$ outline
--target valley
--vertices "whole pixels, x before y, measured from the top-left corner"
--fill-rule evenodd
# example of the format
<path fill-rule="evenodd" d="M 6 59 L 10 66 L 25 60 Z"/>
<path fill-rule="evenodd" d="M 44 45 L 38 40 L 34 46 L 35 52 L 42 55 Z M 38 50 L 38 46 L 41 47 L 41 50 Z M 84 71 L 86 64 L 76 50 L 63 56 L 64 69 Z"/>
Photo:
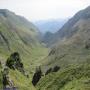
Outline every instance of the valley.
<path fill-rule="evenodd" d="M 90 7 L 86 7 L 88 8 L 82 10 L 77 13 L 63 25 L 63 27 L 57 31 L 58 32 L 52 33 L 48 32 L 43 36 L 36 26 L 23 17 L 19 16 L 12 12 L 8 10 L 4 9 L 0 9 L 0 64 L 1 62 L 0 69 L 0 88 L 3 89 L 3 87 L 9 87 L 11 88 L 12 86 L 10 86 L 12 80 L 13 86 L 17 87 L 18 87 L 19 90 L 90 90 Z M 8 71 L 8 73 L 4 72 Z M 5 78 L 7 79 L 2 79 Z"/>
<path fill-rule="evenodd" d="M 40 43 L 37 35 L 38 35 L 39 32 L 38 32 L 36 27 L 30 22 L 25 19 L 25 18 L 15 15 L 14 13 L 7 10 L 0 10 L 0 61 L 2 64 L 6 64 L 5 63 L 7 59 L 10 55 L 11 54 L 14 52 L 18 52 L 19 53 L 25 68 L 26 74 L 27 72 L 30 76 L 30 78 L 28 79 L 24 76 L 18 71 L 17 70 L 13 71 L 14 70 L 9 70 L 9 75 L 10 79 L 14 81 L 15 86 L 19 88 L 19 90 L 34 90 L 32 84 L 30 84 L 32 79 L 32 76 L 37 65 L 37 68 L 40 64 L 41 66 L 41 61 L 44 57 L 45 56 L 47 55 L 48 51 L 48 49 L 44 47 Z M 2 83 L 2 77 L 0 77 L 0 79 Z M 1 89 L 3 85 L 0 83 Z M 3 70 L 4 66 L 2 69 Z"/>

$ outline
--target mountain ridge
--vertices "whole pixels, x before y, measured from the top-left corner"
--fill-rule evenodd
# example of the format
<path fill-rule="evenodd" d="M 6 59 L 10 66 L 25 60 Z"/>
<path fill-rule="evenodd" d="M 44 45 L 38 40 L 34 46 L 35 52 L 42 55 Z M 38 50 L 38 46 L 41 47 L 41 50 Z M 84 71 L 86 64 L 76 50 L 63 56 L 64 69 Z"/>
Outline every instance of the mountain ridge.
<path fill-rule="evenodd" d="M 88 82 L 90 79 L 90 67 L 89 69 L 90 61 L 90 7 L 87 8 L 79 12 L 73 17 L 57 32 L 52 39 L 54 38 L 54 40 L 50 42 L 49 41 L 50 45 L 54 44 L 52 48 L 51 46 L 51 50 L 47 57 L 46 56 L 45 61 L 42 66 L 42 70 L 45 72 L 46 72 L 52 68 L 59 65 L 60 69 L 59 71 L 55 73 L 51 71 L 50 70 L 49 74 L 44 77 L 43 76 L 37 85 L 37 89 L 40 90 L 44 90 L 42 89 L 49 90 L 78 90 L 76 89 L 83 90 L 89 90 L 90 88 L 90 83 L 84 83 L 82 82 L 86 80 Z M 83 69 L 87 67 L 87 68 L 89 70 Z M 76 67 L 73 69 L 74 65 Z M 81 68 L 76 68 L 79 67 Z M 87 76 L 86 74 L 87 72 Z M 68 69 L 70 70 L 67 70 Z"/>
<path fill-rule="evenodd" d="M 62 40 L 65 36 L 67 38 L 72 36 L 69 36 L 74 34 L 71 34 L 77 32 L 75 29 L 71 30 L 74 24 L 76 23 L 81 19 L 88 19 L 90 16 L 89 9 L 90 11 L 90 6 L 82 10 L 77 13 L 63 25 L 61 29 L 59 30 L 53 35 L 52 40 L 51 39 L 49 43 L 48 41 L 48 44 L 46 45 L 51 46 L 57 42 L 59 42 L 59 40 Z"/>

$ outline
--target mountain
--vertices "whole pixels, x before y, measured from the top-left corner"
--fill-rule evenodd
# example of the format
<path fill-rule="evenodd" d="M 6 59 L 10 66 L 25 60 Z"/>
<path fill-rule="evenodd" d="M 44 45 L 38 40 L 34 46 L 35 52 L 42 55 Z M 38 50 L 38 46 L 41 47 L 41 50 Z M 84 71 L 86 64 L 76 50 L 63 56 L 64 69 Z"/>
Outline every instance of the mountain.
<path fill-rule="evenodd" d="M 42 78 L 38 84 L 37 87 L 38 90 L 79 90 L 90 90 L 90 81 L 89 83 L 90 78 L 90 44 L 90 7 L 88 7 L 85 9 L 80 11 L 76 14 L 65 24 L 63 26 L 60 30 L 53 35 L 53 37 L 49 42 L 50 44 L 48 45 L 53 45 L 50 52 L 48 56 L 44 59 L 45 61 L 42 66 L 42 68 L 44 72 L 48 71 L 52 68 L 59 65 L 60 69 L 57 73 L 50 71 L 51 73 Z M 86 83 L 87 81 L 88 83 Z"/>
<path fill-rule="evenodd" d="M 51 19 L 49 20 L 43 20 L 35 22 L 35 24 L 38 28 L 40 31 L 40 32 L 45 33 L 49 31 L 49 32 L 53 33 L 57 32 L 60 28 L 61 27 L 62 27 L 67 20 L 68 19 L 54 19 L 56 20 Z"/>
<path fill-rule="evenodd" d="M 38 41 L 37 40 L 36 38 L 38 34 L 36 27 L 31 23 L 24 18 L 16 15 L 13 13 L 7 10 L 0 10 L 0 22 L 1 20 L 0 25 L 0 42 L 1 40 L 0 44 L 1 48 L 0 51 L 2 52 L 3 50 L 3 52 L 7 50 L 9 53 L 9 51 L 12 52 L 17 49 L 19 52 L 21 50 L 18 50 L 18 49 L 23 48 L 22 52 L 23 54 L 23 51 L 27 51 L 27 47 L 25 46 L 29 46 L 32 45 L 30 46 L 36 45 Z M 16 48 L 14 47 L 19 47 L 20 45 L 20 48 Z"/>
<path fill-rule="evenodd" d="M 42 39 L 40 39 L 43 44 L 44 42 L 47 47 L 51 47 L 53 43 L 52 42 L 54 39 L 54 33 L 56 33 L 64 24 L 68 19 L 57 19 L 53 20 L 55 19 L 52 19 L 48 20 L 43 20 L 35 22 L 34 23 L 38 28 L 41 33 L 40 37 L 41 36 L 40 38 Z M 52 39 L 53 39 L 53 40 L 52 41 Z"/>
<path fill-rule="evenodd" d="M 13 70 L 9 69 L 9 73 L 10 79 L 14 81 L 15 86 L 19 88 L 19 90 L 35 90 L 31 83 L 32 74 L 33 74 L 35 67 L 41 64 L 42 63 L 39 63 L 42 58 L 43 58 L 47 51 L 46 48 L 44 48 L 41 44 L 39 40 L 39 34 L 40 34 L 36 26 L 34 25 L 23 17 L 21 16 L 19 16 L 12 12 L 6 9 L 0 9 L 0 64 L 1 62 L 3 66 L 4 65 L 3 69 L 5 67 L 5 63 L 7 59 L 12 53 L 17 52 L 19 53 L 25 68 L 25 70 L 28 74 L 29 72 L 30 78 L 27 79 L 23 74 L 16 70 Z M 1 72 L 0 75 L 0 89 L 2 85 L 2 82 L 1 84 L 2 79 Z M 2 70 L 0 66 L 0 71 Z"/>
<path fill-rule="evenodd" d="M 79 28 L 75 26 L 74 28 L 74 26 L 78 21 L 80 23 L 84 22 L 84 20 L 85 20 L 89 18 L 89 14 L 90 14 L 89 11 L 90 8 L 88 7 L 87 9 L 79 11 L 76 15 L 74 15 L 74 17 L 72 17 L 70 20 L 67 21 L 68 22 L 63 25 L 63 27 L 58 31 L 53 36 L 52 38 L 52 40 L 49 41 L 48 44 L 46 45 L 51 46 L 57 42 L 62 39 L 65 38 L 65 37 L 68 38 L 68 37 L 71 37 L 74 33 L 78 31 L 77 29 Z M 80 20 L 81 20 L 81 21 Z M 80 21 L 80 22 L 79 21 Z M 82 28 L 83 28 L 83 27 Z"/>

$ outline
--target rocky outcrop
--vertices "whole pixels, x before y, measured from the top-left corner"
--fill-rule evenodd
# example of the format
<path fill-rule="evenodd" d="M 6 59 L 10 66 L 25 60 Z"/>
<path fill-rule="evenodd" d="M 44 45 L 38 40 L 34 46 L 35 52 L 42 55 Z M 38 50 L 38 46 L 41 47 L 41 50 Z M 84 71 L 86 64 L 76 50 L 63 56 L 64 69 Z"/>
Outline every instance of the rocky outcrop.
<path fill-rule="evenodd" d="M 40 67 L 38 68 L 36 68 L 36 73 L 35 71 L 32 81 L 32 83 L 35 87 L 36 85 L 39 81 L 42 75 L 42 72 Z"/>
<path fill-rule="evenodd" d="M 23 73 L 24 75 L 25 71 L 24 73 L 24 67 L 19 54 L 18 52 L 15 52 L 11 54 L 9 58 L 8 58 L 6 62 L 6 66 L 10 68 L 11 69 L 15 70 L 16 69 Z"/>
<path fill-rule="evenodd" d="M 61 69 L 60 68 L 59 66 L 54 66 L 53 68 L 49 68 L 46 72 L 45 75 L 47 75 L 52 72 L 57 72 Z"/>
<path fill-rule="evenodd" d="M 9 72 L 8 68 L 4 68 L 2 72 L 3 80 L 2 78 L 3 86 L 4 89 L 8 87 L 14 87 L 14 83 L 13 80 L 11 80 L 9 76 Z"/>

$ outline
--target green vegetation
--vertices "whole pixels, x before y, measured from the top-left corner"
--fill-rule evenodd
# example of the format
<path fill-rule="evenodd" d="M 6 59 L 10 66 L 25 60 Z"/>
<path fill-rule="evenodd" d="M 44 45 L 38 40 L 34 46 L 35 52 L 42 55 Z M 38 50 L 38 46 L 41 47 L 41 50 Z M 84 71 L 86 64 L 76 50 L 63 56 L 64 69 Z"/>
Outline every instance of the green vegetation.
<path fill-rule="evenodd" d="M 35 89 L 32 84 L 31 81 L 32 81 L 32 77 L 34 73 L 35 67 L 40 65 L 45 61 L 41 60 L 46 56 L 48 51 L 47 48 L 45 48 L 41 45 L 39 41 L 38 36 L 39 33 L 37 29 L 32 23 L 28 21 L 24 18 L 14 14 L 14 13 L 11 12 L 7 10 L 1 9 L 0 10 L 0 61 L 2 64 L 2 69 L 0 66 L 0 72 L 1 72 L 1 71 L 5 66 L 6 60 L 8 59 L 8 63 L 9 62 L 7 66 L 10 65 L 8 66 L 12 66 L 14 65 L 16 68 L 17 66 L 14 61 L 14 64 L 12 60 L 10 56 L 12 53 L 17 52 L 19 53 L 21 57 L 20 58 L 22 61 L 24 67 L 25 73 L 25 75 L 22 74 L 22 73 L 15 69 L 16 70 L 9 69 L 9 73 L 8 75 L 10 79 L 11 80 L 13 81 L 15 86 L 19 88 L 19 90 L 35 90 Z M 3 77 L 2 73 L 1 73 L 0 74 L 0 89 L 1 89 L 3 85 L 2 83 Z M 24 76 L 28 74 L 29 75 L 28 79 L 26 76 Z M 14 57 L 13 59 L 16 60 Z M 9 57 L 10 57 L 9 59 L 8 57 Z M 39 63 L 40 62 L 42 63 Z"/>
<path fill-rule="evenodd" d="M 49 54 L 45 59 L 45 61 L 42 67 L 42 70 L 45 72 L 51 68 L 55 67 L 56 65 L 60 67 L 60 69 L 59 71 L 55 73 L 50 71 L 50 73 L 41 79 L 38 84 L 37 87 L 38 90 L 90 90 L 90 22 L 90 7 L 87 8 L 79 12 L 64 25 L 59 31 L 55 33 L 52 39 L 53 40 L 50 40 L 49 44 L 53 44 L 50 46 L 53 46 Z"/>
<path fill-rule="evenodd" d="M 19 54 L 18 52 L 15 52 L 12 54 L 11 55 L 7 60 L 6 62 L 6 66 L 10 68 L 11 69 L 15 70 L 16 69 L 20 71 L 21 72 L 23 73 L 21 74 L 25 74 L 25 72 L 24 67 Z"/>
<path fill-rule="evenodd" d="M 44 47 L 45 43 L 44 44 L 43 46 L 38 37 L 39 33 L 34 25 L 25 19 L 25 18 L 18 16 L 11 12 L 7 10 L 0 10 L 0 60 L 1 63 L 0 66 L 0 71 L 4 71 L 6 64 L 9 68 L 9 74 L 8 72 L 9 81 L 13 80 L 15 86 L 19 88 L 19 90 L 69 90 L 90 90 L 90 22 L 90 7 L 86 8 L 86 9 L 79 12 L 63 26 L 61 30 L 54 34 L 49 37 L 48 42 L 46 40 L 47 45 L 49 46 L 53 46 L 48 54 L 49 49 Z M 3 77 L 3 73 L 0 73 L 0 88 L 2 88 L 3 84 L 2 85 Z M 36 70 L 37 67 L 40 67 L 39 70 Z M 24 74 L 22 74 L 22 71 L 24 71 Z M 6 79 L 6 73 L 5 75 L 4 79 L 5 77 Z M 14 52 L 18 52 L 19 53 L 14 53 Z M 36 86 L 34 88 L 33 84 L 34 85 Z"/>
<path fill-rule="evenodd" d="M 79 65 L 73 65 L 69 66 L 66 68 L 56 73 L 50 73 L 50 74 L 46 76 L 41 79 L 37 86 L 37 90 L 90 90 L 90 65 L 88 64 L 83 64 L 85 65 L 81 64 Z"/>

